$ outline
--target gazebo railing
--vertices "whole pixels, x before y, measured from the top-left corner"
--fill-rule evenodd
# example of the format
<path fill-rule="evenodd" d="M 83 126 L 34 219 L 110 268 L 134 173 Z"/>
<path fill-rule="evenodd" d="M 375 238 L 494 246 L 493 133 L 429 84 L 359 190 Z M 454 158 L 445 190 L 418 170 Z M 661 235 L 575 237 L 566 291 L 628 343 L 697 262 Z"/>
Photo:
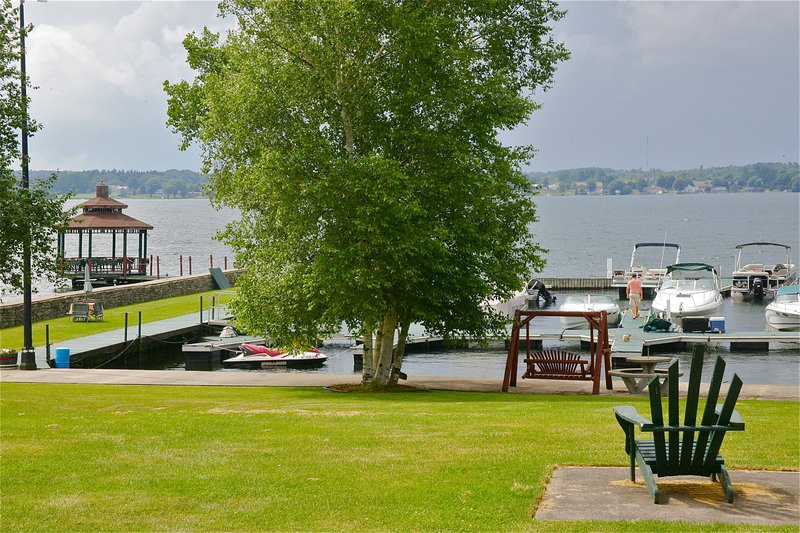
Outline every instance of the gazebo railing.
<path fill-rule="evenodd" d="M 95 257 L 91 258 L 65 258 L 61 260 L 61 272 L 67 274 L 78 274 L 84 272 L 88 263 L 89 271 L 90 275 L 95 274 L 114 274 L 129 275 L 127 274 L 139 275 L 147 273 L 147 266 L 149 262 L 147 258 L 127 257 L 119 257 L 115 258 L 107 257 Z"/>

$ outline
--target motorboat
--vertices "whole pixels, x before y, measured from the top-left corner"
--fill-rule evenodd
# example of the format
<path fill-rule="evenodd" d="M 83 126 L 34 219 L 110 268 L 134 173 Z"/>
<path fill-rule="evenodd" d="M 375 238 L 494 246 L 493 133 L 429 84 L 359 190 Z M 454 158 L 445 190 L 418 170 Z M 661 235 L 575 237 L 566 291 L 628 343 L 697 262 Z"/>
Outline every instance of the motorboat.
<path fill-rule="evenodd" d="M 240 344 L 241 351 L 237 356 L 223 360 L 223 365 L 256 368 L 267 366 L 285 365 L 291 367 L 302 367 L 322 365 L 327 360 L 327 356 L 313 347 L 306 350 L 271 348 L 265 346 L 249 344 Z"/>
<path fill-rule="evenodd" d="M 791 262 L 791 247 L 780 243 L 764 242 L 751 242 L 735 246 L 735 266 L 732 276 L 732 293 L 759 298 L 766 296 L 774 296 L 779 287 L 792 283 L 796 278 L 796 265 Z M 785 253 L 785 262 L 768 264 L 763 262 L 743 264 L 742 257 L 749 255 L 751 259 L 755 254 L 743 254 L 744 250 L 770 247 L 783 249 Z M 758 254 L 765 253 L 765 250 L 758 250 Z"/>
<path fill-rule="evenodd" d="M 680 263 L 680 254 L 681 248 L 679 244 L 663 242 L 642 242 L 634 244 L 629 268 L 622 270 L 614 270 L 612 274 L 612 287 L 617 288 L 621 299 L 626 297 L 626 286 L 635 273 L 642 283 L 643 292 L 647 298 L 656 291 L 667 272 L 663 265 Z M 642 265 L 641 256 L 643 252 L 652 258 L 652 253 L 646 253 L 647 249 L 660 253 L 659 267 Z M 668 250 L 674 254 L 674 258 L 670 257 L 665 264 L 665 256 Z"/>
<path fill-rule="evenodd" d="M 651 306 L 652 311 L 673 322 L 686 317 L 713 317 L 723 305 L 720 276 L 714 267 L 701 263 L 678 263 L 667 267 L 667 272 L 658 289 Z"/>
<path fill-rule="evenodd" d="M 800 285 L 795 284 L 781 287 L 778 289 L 774 300 L 766 306 L 765 313 L 765 318 L 768 325 L 772 328 L 784 331 L 800 331 Z"/>
<path fill-rule="evenodd" d="M 530 280 L 521 291 L 516 293 L 513 297 L 506 301 L 494 300 L 488 303 L 489 307 L 509 318 L 513 318 L 517 310 L 531 310 L 541 308 L 546 308 L 555 303 L 557 297 L 547 289 L 543 281 L 534 278 Z"/>
<path fill-rule="evenodd" d="M 591 294 L 589 295 L 575 295 L 567 296 L 563 304 L 560 305 L 559 311 L 580 312 L 592 312 L 607 311 L 608 326 L 612 327 L 618 326 L 621 319 L 621 311 L 619 306 L 612 296 Z M 588 322 L 582 317 L 563 316 L 559 318 L 563 329 L 579 329 L 588 328 Z"/>

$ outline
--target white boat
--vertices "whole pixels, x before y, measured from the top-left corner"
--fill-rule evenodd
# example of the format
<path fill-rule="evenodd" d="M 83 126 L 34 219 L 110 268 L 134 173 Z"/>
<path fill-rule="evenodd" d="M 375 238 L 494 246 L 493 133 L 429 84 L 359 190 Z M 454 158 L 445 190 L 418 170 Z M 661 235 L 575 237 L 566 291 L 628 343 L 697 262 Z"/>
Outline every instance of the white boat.
<path fill-rule="evenodd" d="M 560 305 L 559 311 L 582 312 L 588 311 L 593 312 L 606 311 L 608 318 L 608 326 L 615 327 L 619 324 L 621 317 L 621 311 L 619 306 L 611 296 L 607 295 L 573 295 L 567 297 L 563 304 Z M 569 317 L 563 316 L 559 318 L 564 329 L 577 329 L 588 328 L 588 322 L 583 317 Z"/>
<path fill-rule="evenodd" d="M 686 317 L 710 317 L 716 315 L 723 303 L 719 273 L 712 266 L 701 263 L 679 263 L 667 267 L 667 273 L 657 291 L 651 306 L 652 311 L 673 322 Z"/>
<path fill-rule="evenodd" d="M 643 242 L 635 244 L 631 256 L 629 268 L 624 270 L 614 270 L 612 276 L 612 287 L 617 288 L 621 299 L 625 298 L 627 284 L 635 273 L 639 276 L 645 295 L 654 292 L 667 272 L 663 265 L 668 264 L 676 264 L 680 262 L 680 245 L 674 243 L 660 242 Z M 653 249 L 660 254 L 659 266 L 648 267 L 643 265 L 641 259 L 637 254 L 648 248 Z M 670 257 L 665 261 L 665 257 L 667 250 L 674 251 L 674 258 Z"/>
<path fill-rule="evenodd" d="M 768 242 L 751 242 L 735 246 L 735 266 L 732 276 L 732 293 L 737 293 L 746 296 L 752 296 L 757 298 L 765 296 L 774 296 L 779 287 L 792 283 L 796 278 L 796 265 L 791 262 L 791 247 L 783 244 Z M 782 249 L 785 253 L 785 261 L 778 263 L 765 264 L 762 262 L 742 264 L 743 251 L 769 247 Z M 759 254 L 764 253 L 763 249 L 759 250 Z M 748 254 L 752 260 L 754 254 Z"/>
<path fill-rule="evenodd" d="M 795 284 L 780 287 L 775 298 L 770 304 L 766 306 L 765 313 L 766 322 L 772 328 L 784 331 L 800 331 L 800 285 Z"/>
<path fill-rule="evenodd" d="M 311 348 L 305 351 L 270 348 L 265 346 L 248 344 L 242 344 L 241 347 L 242 352 L 236 356 L 223 360 L 223 364 L 230 366 L 260 367 L 267 366 L 283 365 L 288 366 L 310 366 L 321 365 L 327 360 L 327 356 L 319 351 L 315 348 Z"/>

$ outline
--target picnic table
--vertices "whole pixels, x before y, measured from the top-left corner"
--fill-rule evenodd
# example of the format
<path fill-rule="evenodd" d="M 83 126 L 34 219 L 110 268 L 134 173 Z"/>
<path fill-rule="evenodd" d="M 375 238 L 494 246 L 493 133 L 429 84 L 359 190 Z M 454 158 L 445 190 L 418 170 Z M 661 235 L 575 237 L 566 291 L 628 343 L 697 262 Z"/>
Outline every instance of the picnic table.
<path fill-rule="evenodd" d="M 662 393 L 668 392 L 668 370 L 656 368 L 658 364 L 670 363 L 674 358 L 668 357 L 644 356 L 635 356 L 626 358 L 627 363 L 639 365 L 639 367 L 633 368 L 627 368 L 609 371 L 609 375 L 616 377 L 620 377 L 628 390 L 632 394 L 641 394 L 647 387 L 649 382 L 655 377 L 659 378 Z M 678 372 L 678 376 L 682 376 L 683 372 Z"/>

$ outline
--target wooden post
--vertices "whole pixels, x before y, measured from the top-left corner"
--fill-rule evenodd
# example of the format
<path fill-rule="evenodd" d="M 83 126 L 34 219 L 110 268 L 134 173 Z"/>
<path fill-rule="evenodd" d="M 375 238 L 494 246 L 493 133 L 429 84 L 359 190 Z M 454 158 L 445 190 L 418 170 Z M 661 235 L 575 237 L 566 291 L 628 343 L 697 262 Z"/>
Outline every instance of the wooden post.
<path fill-rule="evenodd" d="M 160 256 L 156 256 L 157 275 L 157 279 L 160 279 Z"/>
<path fill-rule="evenodd" d="M 188 260 L 189 272 L 190 277 L 192 274 L 192 258 L 193 257 L 189 256 Z"/>
<path fill-rule="evenodd" d="M 127 343 L 128 339 L 128 312 L 125 312 L 124 319 L 124 342 Z"/>
<path fill-rule="evenodd" d="M 228 260 L 227 256 L 224 256 L 224 270 L 228 270 Z"/>
<path fill-rule="evenodd" d="M 46 338 L 46 361 L 49 367 L 50 365 L 51 356 L 50 353 L 50 325 L 46 323 L 46 328 L 45 332 Z"/>
<path fill-rule="evenodd" d="M 210 268 L 213 268 L 213 255 L 210 255 Z"/>
<path fill-rule="evenodd" d="M 183 276 L 183 257 L 181 254 L 179 257 L 179 270 L 180 276 Z"/>

